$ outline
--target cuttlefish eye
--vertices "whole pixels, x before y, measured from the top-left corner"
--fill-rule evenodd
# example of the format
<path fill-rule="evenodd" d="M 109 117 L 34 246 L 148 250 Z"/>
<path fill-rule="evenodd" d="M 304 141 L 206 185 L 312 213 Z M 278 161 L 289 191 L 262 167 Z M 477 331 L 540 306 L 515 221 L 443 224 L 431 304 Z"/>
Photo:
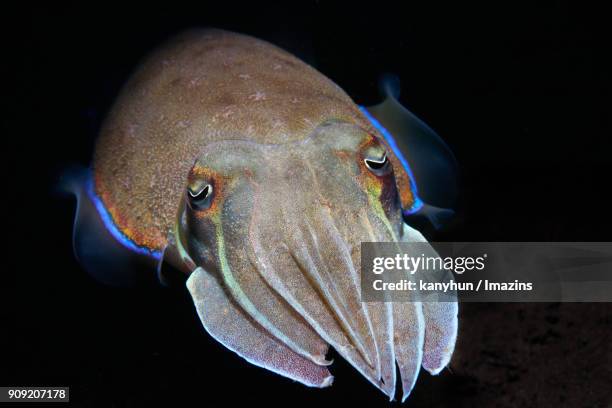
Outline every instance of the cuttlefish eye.
<path fill-rule="evenodd" d="M 389 161 L 387 157 L 386 152 L 382 152 L 382 156 L 376 157 L 368 157 L 364 158 L 364 162 L 366 166 L 370 171 L 376 175 L 381 176 L 387 174 L 391 169 Z"/>
<path fill-rule="evenodd" d="M 207 183 L 203 183 L 196 186 L 187 186 L 187 195 L 189 204 L 192 209 L 197 210 L 201 210 L 209 208 L 212 200 L 213 192 L 213 188 L 211 184 Z"/>

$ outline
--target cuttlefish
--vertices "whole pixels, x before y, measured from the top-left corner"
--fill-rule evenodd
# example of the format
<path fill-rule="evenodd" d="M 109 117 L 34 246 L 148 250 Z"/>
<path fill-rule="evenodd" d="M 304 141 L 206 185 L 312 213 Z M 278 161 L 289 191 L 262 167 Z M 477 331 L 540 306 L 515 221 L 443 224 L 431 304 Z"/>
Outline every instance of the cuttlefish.
<path fill-rule="evenodd" d="M 397 363 L 404 401 L 414 387 L 421 366 L 431 374 L 438 374 L 449 362 L 457 336 L 457 302 L 362 302 L 360 294 L 360 243 L 365 242 L 426 242 L 424 236 L 405 221 L 413 213 L 445 214 L 434 209 L 445 206 L 452 193 L 450 154 L 436 134 L 397 102 L 397 89 L 392 80 L 385 82 L 387 100 L 371 108 L 358 107 L 341 88 L 312 67 L 267 42 L 244 35 L 218 30 L 195 30 L 177 36 L 149 56 L 127 82 L 101 129 L 90 170 L 66 182 L 79 198 L 74 233 L 75 254 L 89 272 L 105 283 L 131 279 L 131 271 L 144 263 L 160 272 L 165 264 L 188 275 L 186 283 L 204 328 L 211 336 L 249 362 L 311 387 L 327 387 L 333 383 L 327 356 L 330 346 L 391 399 L 395 396 Z M 427 202 L 427 195 L 441 197 L 437 203 Z"/>

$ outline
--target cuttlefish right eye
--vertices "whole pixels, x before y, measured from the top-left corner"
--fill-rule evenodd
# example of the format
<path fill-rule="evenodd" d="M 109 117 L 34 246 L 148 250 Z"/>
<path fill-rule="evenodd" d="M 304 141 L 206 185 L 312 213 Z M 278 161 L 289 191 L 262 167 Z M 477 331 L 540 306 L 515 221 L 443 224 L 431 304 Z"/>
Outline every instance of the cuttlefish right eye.
<path fill-rule="evenodd" d="M 213 196 L 213 185 L 204 181 L 201 181 L 195 184 L 197 185 L 187 187 L 187 202 L 191 209 L 196 211 L 210 208 L 212 202 Z"/>

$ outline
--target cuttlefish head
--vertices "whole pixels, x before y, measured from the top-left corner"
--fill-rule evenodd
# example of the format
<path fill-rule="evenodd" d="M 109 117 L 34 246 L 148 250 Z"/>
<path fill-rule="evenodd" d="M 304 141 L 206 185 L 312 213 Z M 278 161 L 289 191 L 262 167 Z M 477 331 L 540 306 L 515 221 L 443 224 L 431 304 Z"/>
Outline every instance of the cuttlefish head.
<path fill-rule="evenodd" d="M 189 174 L 176 232 L 178 245 L 184 257 L 195 268 L 187 284 L 203 324 L 209 333 L 226 346 L 251 362 L 308 385 L 322 387 L 332 383 L 326 356 L 330 345 L 370 381 L 393 398 L 395 391 L 396 361 L 400 369 L 405 397 L 412 389 L 421 363 L 434 373 L 446 365 L 453 349 L 445 342 L 434 342 L 430 355 L 423 356 L 427 312 L 419 304 L 363 303 L 360 297 L 360 242 L 422 240 L 422 236 L 403 222 L 401 201 L 390 153 L 377 136 L 347 122 L 329 121 L 318 126 L 312 134 L 302 141 L 275 145 L 265 145 L 239 140 L 230 140 L 209 145 L 196 161 Z M 446 329 L 433 326 L 438 340 Z M 456 319 L 456 310 L 452 311 L 444 319 Z"/>

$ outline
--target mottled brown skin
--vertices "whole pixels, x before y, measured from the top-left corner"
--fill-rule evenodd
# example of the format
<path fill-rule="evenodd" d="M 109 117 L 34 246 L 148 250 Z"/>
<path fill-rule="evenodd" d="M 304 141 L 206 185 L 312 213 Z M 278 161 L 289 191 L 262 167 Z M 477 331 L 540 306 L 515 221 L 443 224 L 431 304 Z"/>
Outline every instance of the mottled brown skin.
<path fill-rule="evenodd" d="M 109 115 L 99 136 L 94 159 L 95 189 L 121 231 L 138 245 L 155 250 L 164 250 L 176 220 L 178 206 L 184 190 L 188 172 L 205 147 L 211 142 L 231 139 L 250 140 L 265 144 L 280 144 L 304 139 L 316 126 L 330 119 L 340 119 L 355 124 L 383 140 L 353 102 L 338 86 L 314 69 L 286 52 L 268 43 L 248 36 L 217 30 L 197 30 L 180 35 L 147 58 L 126 85 Z M 409 208 L 413 200 L 407 175 L 402 171 L 396 171 L 396 178 L 404 208 Z M 395 169 L 402 169 L 397 159 L 388 154 Z"/>

